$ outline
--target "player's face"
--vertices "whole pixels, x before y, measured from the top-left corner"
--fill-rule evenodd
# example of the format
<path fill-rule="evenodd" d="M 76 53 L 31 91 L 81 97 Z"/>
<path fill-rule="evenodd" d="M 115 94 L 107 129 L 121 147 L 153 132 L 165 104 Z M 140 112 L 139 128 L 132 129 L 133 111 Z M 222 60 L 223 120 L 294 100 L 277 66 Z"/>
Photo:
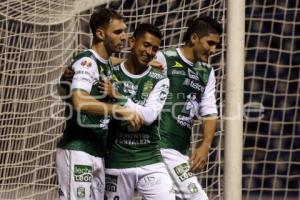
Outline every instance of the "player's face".
<path fill-rule="evenodd" d="M 139 64 L 144 66 L 148 65 L 151 60 L 156 56 L 157 51 L 158 51 L 161 40 L 155 36 L 149 33 L 145 33 L 144 35 L 136 38 L 133 38 L 131 42 L 132 52 L 132 53 L 136 60 Z"/>
<path fill-rule="evenodd" d="M 211 33 L 207 35 L 202 37 L 198 37 L 194 42 L 194 56 L 197 62 L 198 61 L 205 62 L 207 63 L 209 58 L 212 54 L 216 53 L 217 49 L 218 44 L 219 46 L 220 40 L 220 36 L 219 34 L 215 34 Z"/>
<path fill-rule="evenodd" d="M 126 28 L 127 28 L 123 20 L 113 19 L 105 31 L 105 34 L 104 43 L 107 50 L 112 53 L 117 53 L 121 51 L 124 47 L 124 44 L 126 40 L 127 35 L 126 34 Z"/>

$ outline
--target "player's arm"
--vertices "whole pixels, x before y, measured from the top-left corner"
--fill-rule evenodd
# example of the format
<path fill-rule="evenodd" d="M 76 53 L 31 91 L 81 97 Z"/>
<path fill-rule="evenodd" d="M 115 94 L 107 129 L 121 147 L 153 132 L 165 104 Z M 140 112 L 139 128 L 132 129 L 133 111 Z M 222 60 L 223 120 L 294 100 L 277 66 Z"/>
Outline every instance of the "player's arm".
<path fill-rule="evenodd" d="M 73 71 L 75 72 L 73 78 L 71 87 L 72 95 L 71 99 L 73 108 L 77 111 L 95 115 L 115 115 L 120 118 L 126 120 L 130 122 L 134 128 L 141 126 L 142 122 L 140 118 L 137 113 L 132 110 L 122 107 L 119 105 L 114 105 L 106 103 L 99 101 L 94 97 L 89 94 L 92 88 L 94 82 L 98 80 L 99 74 L 96 63 L 92 58 L 84 57 L 75 62 L 72 67 Z"/>
<path fill-rule="evenodd" d="M 170 79 L 167 78 L 160 80 L 155 86 L 151 92 L 146 100 L 146 102 L 143 106 L 133 102 L 131 99 L 120 94 L 115 90 L 110 82 L 111 81 L 102 81 L 99 88 L 101 91 L 112 97 L 117 99 L 122 102 L 123 105 L 124 103 L 124 107 L 129 108 L 137 112 L 141 117 L 145 125 L 149 125 L 153 123 L 157 118 L 159 114 L 162 110 L 164 104 L 166 100 L 167 96 L 169 92 L 169 80 Z"/>
<path fill-rule="evenodd" d="M 72 105 L 75 110 L 79 112 L 82 112 L 87 113 L 93 115 L 111 115 L 116 117 L 122 120 L 124 120 L 128 121 L 135 130 L 138 130 L 142 124 L 142 121 L 140 116 L 134 110 L 123 107 L 118 104 L 111 104 L 102 102 L 89 95 L 89 93 L 85 91 L 81 90 L 73 90 L 72 95 Z"/>
<path fill-rule="evenodd" d="M 135 103 L 130 99 L 128 99 L 127 104 L 126 102 L 125 106 L 134 110 L 139 114 L 144 122 L 144 124 L 148 126 L 149 125 L 153 123 L 157 118 L 160 113 L 161 112 L 166 100 L 167 96 L 169 92 L 169 80 L 170 79 L 167 78 L 160 80 L 155 86 L 149 95 L 144 106 Z"/>
<path fill-rule="evenodd" d="M 156 55 L 156 59 L 151 62 L 150 65 L 155 67 L 156 68 L 160 69 L 164 75 L 167 75 L 167 64 L 166 59 L 164 55 L 161 51 L 158 51 Z"/>
<path fill-rule="evenodd" d="M 215 95 L 215 82 L 214 71 L 212 70 L 210 74 L 209 80 L 207 85 L 205 89 L 204 95 L 202 96 L 200 105 L 202 120 L 202 128 L 203 136 L 201 144 L 193 151 L 190 157 L 191 169 L 193 171 L 197 171 L 201 169 L 202 169 L 206 162 L 208 155 L 213 139 L 216 130 L 217 122 L 217 109 Z"/>

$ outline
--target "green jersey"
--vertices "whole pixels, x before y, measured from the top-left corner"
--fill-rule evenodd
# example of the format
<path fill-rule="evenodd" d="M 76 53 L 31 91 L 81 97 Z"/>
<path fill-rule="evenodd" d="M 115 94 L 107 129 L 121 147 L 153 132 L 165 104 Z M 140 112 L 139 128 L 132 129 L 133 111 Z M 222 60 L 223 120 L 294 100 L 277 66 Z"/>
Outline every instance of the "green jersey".
<path fill-rule="evenodd" d="M 106 166 L 108 168 L 127 168 L 144 166 L 162 161 L 159 145 L 160 137 L 158 133 L 158 116 L 162 109 L 168 93 L 169 81 L 166 77 L 156 70 L 150 67 L 143 73 L 139 75 L 130 74 L 125 68 L 123 63 L 113 67 L 113 80 L 116 80 L 115 84 L 121 94 L 129 98 L 125 106 L 133 109 L 138 112 L 145 124 L 138 131 L 134 132 L 126 122 L 127 121 L 113 120 L 109 129 L 108 143 L 107 148 L 107 154 L 105 158 Z"/>
<path fill-rule="evenodd" d="M 215 87 L 215 83 L 214 72 L 208 64 L 199 62 L 195 63 L 192 63 L 185 58 L 181 53 L 179 49 L 171 48 L 157 54 L 157 58 L 165 67 L 165 72 L 170 81 L 170 92 L 167 99 L 162 113 L 159 127 L 159 131 L 161 136 L 161 140 L 160 144 L 161 148 L 171 148 L 177 150 L 183 154 L 187 154 L 190 146 L 191 128 L 193 124 L 193 119 L 210 114 L 217 113 L 214 93 Z"/>
<path fill-rule="evenodd" d="M 82 112 L 77 112 L 73 109 L 69 109 L 71 118 L 67 121 L 66 129 L 64 131 L 63 137 L 57 146 L 60 148 L 72 150 L 84 151 L 85 152 L 95 156 L 102 157 L 104 153 L 105 146 L 109 120 L 110 120 L 110 116 L 96 116 L 92 115 Z M 100 95 L 97 88 L 98 82 L 101 77 L 105 78 L 111 76 L 111 70 L 109 65 L 107 61 L 98 56 L 98 54 L 92 50 L 88 50 L 79 54 L 73 58 L 72 63 L 72 67 L 74 74 L 71 87 L 71 91 L 76 90 L 83 90 L 87 92 L 92 96 L 101 101 L 108 102 L 108 98 Z"/>

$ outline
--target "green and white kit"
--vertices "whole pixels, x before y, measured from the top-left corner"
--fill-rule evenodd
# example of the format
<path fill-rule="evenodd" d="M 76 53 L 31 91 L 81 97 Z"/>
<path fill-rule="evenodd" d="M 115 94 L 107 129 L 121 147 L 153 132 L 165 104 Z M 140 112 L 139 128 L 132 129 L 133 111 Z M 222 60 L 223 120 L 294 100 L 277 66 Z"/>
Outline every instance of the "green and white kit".
<path fill-rule="evenodd" d="M 157 53 L 157 60 L 163 64 L 165 76 L 166 74 L 170 81 L 170 91 L 164 107 L 164 111 L 161 116 L 159 127 L 159 131 L 161 138 L 160 147 L 161 145 L 161 154 L 176 187 L 175 188 L 176 196 L 182 199 L 197 200 L 207 200 L 207 196 L 198 181 L 196 176 L 189 171 L 188 157 L 187 157 L 190 146 L 191 139 L 191 129 L 193 125 L 193 119 L 209 115 L 217 114 L 217 109 L 215 95 L 215 77 L 213 68 L 206 63 L 197 62 L 193 63 L 191 62 L 183 56 L 179 48 L 171 48 Z"/>
<path fill-rule="evenodd" d="M 67 125 L 62 138 L 58 145 L 56 157 L 57 163 L 57 171 L 60 189 L 60 200 L 69 199 L 91 199 L 104 199 L 104 186 L 105 182 L 104 163 L 103 159 L 110 116 L 96 116 L 70 109 L 71 118 L 67 121 Z M 107 60 L 100 57 L 97 53 L 90 49 L 77 55 L 72 62 L 72 68 L 74 74 L 71 86 L 71 92 L 75 90 L 82 90 L 86 92 L 91 96 L 101 101 L 106 102 L 110 100 L 106 97 L 100 96 L 97 86 L 100 78 L 104 78 L 111 77 L 111 71 Z"/>
<path fill-rule="evenodd" d="M 172 193 L 172 181 L 162 161 L 159 144 L 160 138 L 158 131 L 158 117 L 161 111 L 167 97 L 169 88 L 169 80 L 158 71 L 149 67 L 141 74 L 135 75 L 128 72 L 123 63 L 113 67 L 113 79 L 120 93 L 128 98 L 127 103 L 123 106 L 131 108 L 138 112 L 145 124 L 137 131 L 132 130 L 130 126 L 125 121 L 113 120 L 109 133 L 107 144 L 107 153 L 105 157 L 106 171 L 106 196 L 108 200 L 112 200 L 117 198 L 122 199 L 130 199 L 134 193 L 134 188 L 136 188 L 145 200 L 175 199 L 174 191 Z"/>

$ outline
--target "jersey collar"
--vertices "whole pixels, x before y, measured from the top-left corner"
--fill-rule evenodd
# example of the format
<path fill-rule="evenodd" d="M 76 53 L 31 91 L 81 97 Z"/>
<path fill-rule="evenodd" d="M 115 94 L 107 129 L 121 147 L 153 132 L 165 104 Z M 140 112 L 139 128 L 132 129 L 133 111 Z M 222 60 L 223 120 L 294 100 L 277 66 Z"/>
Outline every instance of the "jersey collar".
<path fill-rule="evenodd" d="M 106 64 L 108 63 L 108 60 L 104 59 L 105 58 L 99 57 L 101 56 L 97 54 L 94 50 L 90 49 L 87 49 L 91 52 L 92 52 L 96 59 L 97 59 L 103 63 Z"/>
<path fill-rule="evenodd" d="M 144 77 L 144 76 L 150 72 L 151 68 L 149 65 L 148 68 L 141 74 L 133 74 L 128 71 L 124 65 L 124 63 L 123 61 L 120 65 L 121 69 L 128 77 L 136 79 Z"/>
<path fill-rule="evenodd" d="M 180 48 L 176 48 L 176 50 L 181 59 L 187 64 L 191 66 L 195 65 L 185 57 L 184 56 L 181 51 Z"/>

